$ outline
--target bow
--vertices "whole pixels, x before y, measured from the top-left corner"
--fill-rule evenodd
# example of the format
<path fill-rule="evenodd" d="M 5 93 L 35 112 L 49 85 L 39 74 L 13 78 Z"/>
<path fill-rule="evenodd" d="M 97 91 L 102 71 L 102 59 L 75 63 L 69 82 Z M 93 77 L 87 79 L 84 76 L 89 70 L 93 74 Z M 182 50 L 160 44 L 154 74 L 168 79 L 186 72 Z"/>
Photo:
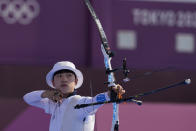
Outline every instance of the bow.
<path fill-rule="evenodd" d="M 85 0 L 85 3 L 93 18 L 96 24 L 99 31 L 100 36 L 101 40 L 101 48 L 104 58 L 104 62 L 106 70 L 106 72 L 108 76 L 108 83 L 107 81 L 108 87 L 116 86 L 115 85 L 115 79 L 111 64 L 111 60 L 114 55 L 111 50 L 108 44 L 108 41 L 102 26 L 100 21 L 95 12 L 89 0 Z M 119 123 L 119 105 L 117 103 L 113 103 L 113 117 L 111 131 L 118 131 Z M 112 91 L 111 92 L 111 100 L 115 100 L 117 98 L 117 94 Z M 120 98 L 119 94 L 118 97 L 119 98 Z"/>
<path fill-rule="evenodd" d="M 112 122 L 111 131 L 119 131 L 119 104 L 123 102 L 133 102 L 141 106 L 142 102 L 134 99 L 137 98 L 155 93 L 171 88 L 181 85 L 186 84 L 190 84 L 190 79 L 187 79 L 183 81 L 166 87 L 157 89 L 143 93 L 141 93 L 137 95 L 122 99 L 122 97 L 118 94 L 111 90 L 110 101 L 99 102 L 95 103 L 85 104 L 77 105 L 76 104 L 75 109 L 84 108 L 84 107 L 96 105 L 101 104 L 113 103 L 113 118 Z M 108 41 L 102 26 L 100 21 L 95 12 L 89 0 L 84 0 L 87 7 L 97 26 L 101 40 L 101 50 L 103 54 L 104 58 L 104 62 L 106 70 L 106 74 L 108 75 L 108 80 L 106 83 L 108 86 L 110 88 L 116 85 L 115 82 L 114 72 L 120 69 L 112 69 L 111 60 L 114 55 L 109 46 Z M 123 59 L 123 65 L 121 69 L 123 70 L 123 73 L 125 77 L 122 81 L 126 82 L 130 80 L 127 76 L 129 72 L 129 71 L 126 66 L 126 59 Z M 149 72 L 146 74 L 144 74 L 145 76 L 151 74 L 151 71 L 149 74 Z"/>

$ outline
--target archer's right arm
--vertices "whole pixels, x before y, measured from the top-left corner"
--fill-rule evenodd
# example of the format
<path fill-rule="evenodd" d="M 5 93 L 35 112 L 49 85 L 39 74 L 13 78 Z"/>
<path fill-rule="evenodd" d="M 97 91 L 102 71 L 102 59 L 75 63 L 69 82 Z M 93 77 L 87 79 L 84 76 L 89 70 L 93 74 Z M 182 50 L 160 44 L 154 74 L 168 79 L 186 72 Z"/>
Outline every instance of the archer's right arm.
<path fill-rule="evenodd" d="M 57 101 L 61 101 L 62 99 L 61 95 L 58 94 L 61 93 L 57 90 L 37 90 L 39 91 L 34 91 L 26 94 L 23 98 L 26 103 L 33 106 L 41 108 L 45 110 L 45 112 L 50 114 L 52 113 L 54 109 L 57 104 Z"/>
<path fill-rule="evenodd" d="M 35 91 L 25 94 L 23 97 L 24 101 L 28 104 L 34 106 L 45 109 L 45 106 L 48 105 L 49 101 L 50 100 L 46 98 L 42 98 L 42 94 L 46 91 L 42 90 L 37 90 L 39 91 Z"/>

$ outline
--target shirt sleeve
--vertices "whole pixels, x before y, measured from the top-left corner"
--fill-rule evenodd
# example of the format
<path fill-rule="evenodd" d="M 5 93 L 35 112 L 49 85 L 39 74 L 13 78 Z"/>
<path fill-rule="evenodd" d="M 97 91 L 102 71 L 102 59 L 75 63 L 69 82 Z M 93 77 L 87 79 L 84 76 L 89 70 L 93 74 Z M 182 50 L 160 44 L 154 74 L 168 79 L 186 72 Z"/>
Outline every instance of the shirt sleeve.
<path fill-rule="evenodd" d="M 103 93 L 101 93 L 97 95 L 94 97 L 82 97 L 81 100 L 76 104 L 86 104 L 100 102 L 109 101 L 110 99 L 107 92 Z M 85 116 L 95 114 L 97 111 L 102 105 L 93 105 L 95 106 L 90 106 L 83 108 L 77 109 L 80 110 L 80 114 L 81 112 L 84 118 Z"/>
<path fill-rule="evenodd" d="M 42 98 L 41 95 L 44 91 L 45 90 L 38 90 L 40 91 L 35 91 L 28 93 L 23 96 L 24 101 L 28 104 L 36 107 L 44 109 L 46 113 L 50 113 L 51 111 L 51 104 L 52 104 L 51 100 L 50 100 L 47 98 Z"/>

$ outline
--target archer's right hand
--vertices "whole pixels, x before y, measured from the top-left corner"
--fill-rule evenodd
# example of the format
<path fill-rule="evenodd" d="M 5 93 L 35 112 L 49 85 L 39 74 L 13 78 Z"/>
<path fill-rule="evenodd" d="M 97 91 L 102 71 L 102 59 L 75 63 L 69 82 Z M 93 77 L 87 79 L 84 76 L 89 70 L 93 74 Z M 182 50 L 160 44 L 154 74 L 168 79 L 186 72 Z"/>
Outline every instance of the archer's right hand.
<path fill-rule="evenodd" d="M 54 102 L 62 102 L 63 94 L 61 91 L 57 90 L 47 90 L 43 92 L 41 96 L 43 98 L 47 98 L 53 101 Z"/>

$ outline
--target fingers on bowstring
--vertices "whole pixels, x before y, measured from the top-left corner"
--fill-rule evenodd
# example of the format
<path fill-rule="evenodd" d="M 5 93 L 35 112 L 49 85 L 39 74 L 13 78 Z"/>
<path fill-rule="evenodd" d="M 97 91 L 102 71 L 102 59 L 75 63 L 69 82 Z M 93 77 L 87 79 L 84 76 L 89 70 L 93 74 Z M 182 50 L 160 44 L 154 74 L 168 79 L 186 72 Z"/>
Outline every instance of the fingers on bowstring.
<path fill-rule="evenodd" d="M 52 95 L 52 100 L 55 102 L 61 102 L 62 98 L 63 98 L 63 94 L 58 90 L 55 90 L 53 96 Z"/>

